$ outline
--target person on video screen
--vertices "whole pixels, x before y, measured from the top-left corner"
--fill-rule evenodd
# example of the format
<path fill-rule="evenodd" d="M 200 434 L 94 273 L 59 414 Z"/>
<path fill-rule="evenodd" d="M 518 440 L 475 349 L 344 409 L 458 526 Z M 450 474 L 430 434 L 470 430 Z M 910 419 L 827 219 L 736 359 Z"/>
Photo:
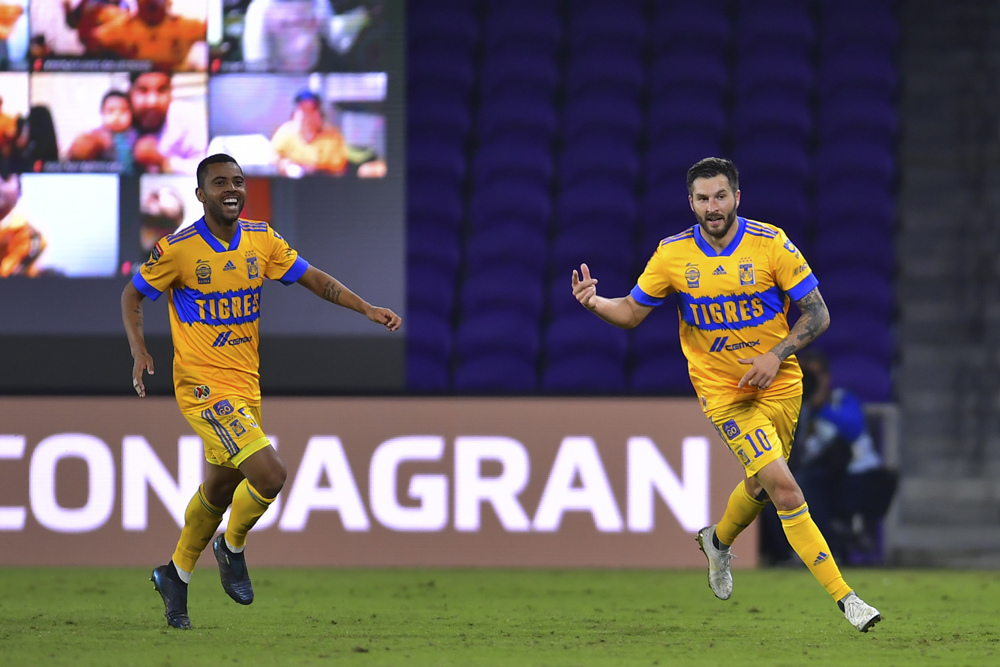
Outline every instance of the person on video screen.
<path fill-rule="evenodd" d="M 46 242 L 42 234 L 30 225 L 25 217 L 15 208 L 21 196 L 20 179 L 18 174 L 11 174 L 0 180 L 0 277 L 4 278 L 15 275 L 34 277 L 38 272 L 35 262 L 46 247 Z"/>
<path fill-rule="evenodd" d="M 166 70 L 191 69 L 204 70 L 205 63 L 188 64 L 192 46 L 206 40 L 206 21 L 172 14 L 168 12 L 168 0 L 138 0 L 137 13 L 119 15 L 97 26 L 91 34 L 100 51 L 110 52 L 121 58 L 151 61 L 155 69 Z"/>
<path fill-rule="evenodd" d="M 127 6 L 119 0 L 82 0 L 74 7 L 71 0 L 63 0 L 64 19 L 66 26 L 76 31 L 79 40 L 83 46 L 86 54 L 91 56 L 114 55 L 106 52 L 104 48 L 94 35 L 94 31 L 103 24 L 121 18 L 127 18 L 128 12 Z M 38 34 L 35 39 L 41 38 L 41 43 L 36 43 L 35 57 L 43 57 L 51 55 L 45 47 L 44 36 Z"/>
<path fill-rule="evenodd" d="M 319 62 L 321 51 L 321 30 L 329 22 L 330 10 L 327 0 L 252 0 L 246 12 L 242 43 L 244 61 L 251 67 L 283 72 L 305 72 L 313 70 Z"/>
<path fill-rule="evenodd" d="M 72 161 L 108 161 L 119 163 L 119 173 L 132 174 L 135 170 L 135 162 L 133 152 L 138 136 L 137 130 L 132 126 L 133 114 L 128 94 L 117 90 L 111 90 L 104 95 L 101 102 L 101 112 L 102 124 L 99 128 L 81 135 L 75 139 L 68 150 L 66 158 Z"/>
<path fill-rule="evenodd" d="M 135 260 L 122 262 L 122 274 L 127 275 L 136 273 L 143 263 L 150 255 L 156 243 L 165 236 L 176 232 L 183 223 L 185 211 L 184 203 L 179 194 L 172 188 L 167 186 L 154 189 L 140 199 L 139 253 Z"/>
<path fill-rule="evenodd" d="M 295 107 L 291 119 L 279 126 L 272 138 L 272 145 L 278 157 L 277 166 L 280 174 L 293 177 L 312 174 L 343 175 L 347 166 L 347 147 L 341 132 L 335 127 L 325 123 L 319 96 L 310 90 L 302 90 L 294 98 Z"/>
<path fill-rule="evenodd" d="M 139 133 L 134 148 L 135 163 L 146 173 L 180 173 L 193 174 L 199 161 L 204 157 L 207 145 L 207 132 L 205 119 L 192 107 L 173 104 L 172 76 L 167 72 L 146 72 L 132 75 L 129 93 L 133 117 L 133 128 Z"/>

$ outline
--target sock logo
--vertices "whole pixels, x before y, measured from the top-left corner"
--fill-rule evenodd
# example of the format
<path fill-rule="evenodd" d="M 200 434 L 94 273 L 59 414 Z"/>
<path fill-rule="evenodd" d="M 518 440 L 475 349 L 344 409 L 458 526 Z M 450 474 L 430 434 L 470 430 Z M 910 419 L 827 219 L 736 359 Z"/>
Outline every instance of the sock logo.
<path fill-rule="evenodd" d="M 829 555 L 821 551 L 813 563 L 814 566 L 819 564 L 825 561 L 829 558 Z"/>

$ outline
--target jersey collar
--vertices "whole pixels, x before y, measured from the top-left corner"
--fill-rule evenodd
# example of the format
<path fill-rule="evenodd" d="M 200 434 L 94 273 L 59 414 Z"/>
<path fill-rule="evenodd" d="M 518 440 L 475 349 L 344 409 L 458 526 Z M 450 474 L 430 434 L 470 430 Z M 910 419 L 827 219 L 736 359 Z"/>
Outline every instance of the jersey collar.
<path fill-rule="evenodd" d="M 731 256 L 740 244 L 744 236 L 746 227 L 746 219 L 742 217 L 738 216 L 736 222 L 738 226 L 738 230 L 731 243 L 721 252 L 717 252 L 702 235 L 702 229 L 700 224 L 696 224 L 694 236 L 696 243 L 705 255 L 710 257 L 717 256 Z"/>
<path fill-rule="evenodd" d="M 227 249 L 212 233 L 208 227 L 204 216 L 195 223 L 195 227 L 205 242 L 214 250 L 219 253 L 237 249 L 240 243 L 242 227 L 239 220 L 237 222 L 236 231 Z"/>

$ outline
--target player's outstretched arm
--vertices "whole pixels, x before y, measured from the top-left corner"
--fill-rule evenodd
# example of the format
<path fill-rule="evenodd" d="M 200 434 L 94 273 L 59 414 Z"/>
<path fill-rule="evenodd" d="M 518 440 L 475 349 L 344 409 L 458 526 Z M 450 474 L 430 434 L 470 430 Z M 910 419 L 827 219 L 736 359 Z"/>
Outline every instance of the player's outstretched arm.
<path fill-rule="evenodd" d="M 318 296 L 330 302 L 358 312 L 366 316 L 371 321 L 384 326 L 390 331 L 396 331 L 401 325 L 401 318 L 392 311 L 386 308 L 373 306 L 328 274 L 311 265 L 298 281 L 302 285 Z"/>
<path fill-rule="evenodd" d="M 740 388 L 749 385 L 765 389 L 773 382 L 783 361 L 796 352 L 804 348 L 828 328 L 830 321 L 829 311 L 817 287 L 795 302 L 802 313 L 786 337 L 770 350 L 761 355 L 738 360 L 742 364 L 748 364 L 752 366 L 738 383 Z"/>
<path fill-rule="evenodd" d="M 614 326 L 625 329 L 630 329 L 640 324 L 654 308 L 640 304 L 630 295 L 611 299 L 598 296 L 596 292 L 597 279 L 591 277 L 588 264 L 582 264 L 579 274 L 575 269 L 572 273 L 572 288 L 574 297 L 586 308 Z"/>
<path fill-rule="evenodd" d="M 152 356 L 147 352 L 144 337 L 144 329 L 142 301 L 144 297 L 130 281 L 123 291 L 121 298 L 122 317 L 133 359 L 132 382 L 134 389 L 140 397 L 146 397 L 143 379 L 143 370 L 154 375 L 154 366 Z"/>

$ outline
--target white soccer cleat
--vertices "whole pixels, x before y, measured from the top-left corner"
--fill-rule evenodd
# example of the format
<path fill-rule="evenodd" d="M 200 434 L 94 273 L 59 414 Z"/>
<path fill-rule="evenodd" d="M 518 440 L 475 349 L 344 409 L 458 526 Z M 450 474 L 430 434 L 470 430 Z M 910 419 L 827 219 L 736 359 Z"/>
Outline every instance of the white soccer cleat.
<path fill-rule="evenodd" d="M 846 619 L 859 631 L 865 633 L 873 626 L 881 620 L 880 612 L 875 608 L 869 605 L 862 600 L 852 591 L 840 601 L 843 605 L 843 609 Z"/>
<path fill-rule="evenodd" d="M 733 588 L 733 582 L 730 570 L 730 560 L 734 557 L 729 550 L 720 550 L 714 546 L 713 538 L 715 534 L 716 525 L 711 525 L 700 530 L 696 538 L 700 548 L 706 555 L 709 566 L 708 578 L 710 587 L 713 592 L 719 599 L 726 600 L 731 596 Z"/>

